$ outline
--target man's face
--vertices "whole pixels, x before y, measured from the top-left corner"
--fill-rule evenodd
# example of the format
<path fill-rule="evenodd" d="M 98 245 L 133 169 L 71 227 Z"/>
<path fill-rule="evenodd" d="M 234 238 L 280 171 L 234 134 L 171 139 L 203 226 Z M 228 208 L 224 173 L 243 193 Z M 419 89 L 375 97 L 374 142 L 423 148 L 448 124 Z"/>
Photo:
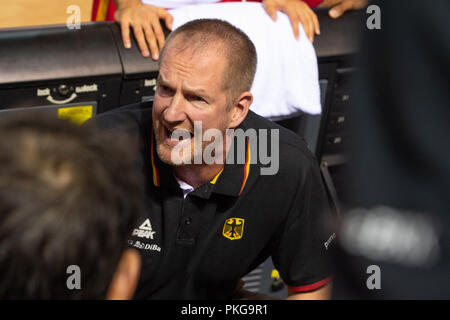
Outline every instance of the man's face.
<path fill-rule="evenodd" d="M 227 108 L 227 97 L 222 85 L 222 77 L 227 60 L 213 48 L 207 48 L 202 52 L 193 54 L 189 49 L 181 52 L 177 52 L 175 43 L 171 43 L 164 53 L 164 57 L 161 63 L 153 109 L 153 126 L 156 139 L 158 156 L 164 162 L 174 166 L 171 156 L 173 151 L 177 153 L 176 157 L 194 164 L 194 154 L 202 151 L 209 142 L 202 143 L 201 151 L 198 145 L 194 151 L 194 122 L 201 122 L 203 132 L 211 128 L 220 130 L 224 134 L 230 122 L 230 112 Z M 171 135 L 174 130 L 184 130 L 191 138 L 180 140 L 172 140 Z M 190 152 L 179 152 L 182 146 L 184 150 L 190 150 Z M 198 141 L 202 141 L 200 137 L 195 136 Z"/>

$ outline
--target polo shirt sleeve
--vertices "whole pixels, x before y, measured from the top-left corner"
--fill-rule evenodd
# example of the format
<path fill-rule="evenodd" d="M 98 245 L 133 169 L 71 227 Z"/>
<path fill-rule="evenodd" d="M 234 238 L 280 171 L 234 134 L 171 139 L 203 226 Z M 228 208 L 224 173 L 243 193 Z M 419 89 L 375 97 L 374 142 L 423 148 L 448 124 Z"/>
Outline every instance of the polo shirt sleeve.
<path fill-rule="evenodd" d="M 306 292 L 316 290 L 332 280 L 330 256 L 331 244 L 334 235 L 331 227 L 332 223 L 330 207 L 318 166 L 314 161 L 309 167 L 300 181 L 284 226 L 279 234 L 277 247 L 272 257 L 275 266 L 279 272 L 281 277 L 289 288 L 297 292 Z"/>

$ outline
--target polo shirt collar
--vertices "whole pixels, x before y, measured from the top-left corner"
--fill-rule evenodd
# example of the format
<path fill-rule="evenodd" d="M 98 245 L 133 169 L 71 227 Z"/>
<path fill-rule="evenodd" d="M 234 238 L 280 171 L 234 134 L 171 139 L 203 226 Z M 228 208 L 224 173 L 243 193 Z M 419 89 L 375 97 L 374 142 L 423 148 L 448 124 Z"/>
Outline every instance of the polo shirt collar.
<path fill-rule="evenodd" d="M 246 187 L 249 176 L 254 173 L 254 166 L 251 162 L 250 144 L 247 138 L 245 149 L 245 163 L 238 164 L 230 160 L 229 158 L 223 169 L 223 172 L 218 176 L 213 188 L 212 192 L 229 196 L 240 196 Z M 234 148 L 235 139 L 231 147 Z"/>

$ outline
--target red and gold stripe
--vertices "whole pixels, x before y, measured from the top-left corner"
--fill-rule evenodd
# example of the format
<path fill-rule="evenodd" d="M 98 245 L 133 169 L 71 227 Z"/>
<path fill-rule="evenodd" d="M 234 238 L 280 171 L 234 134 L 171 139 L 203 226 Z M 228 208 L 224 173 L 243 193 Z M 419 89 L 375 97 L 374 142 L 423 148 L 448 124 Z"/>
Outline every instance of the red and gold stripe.
<path fill-rule="evenodd" d="M 248 140 L 247 142 L 246 159 L 244 169 L 244 176 L 242 185 L 239 193 L 240 196 L 244 188 L 249 175 L 250 169 L 250 162 L 251 158 L 250 151 L 250 143 Z"/>
<path fill-rule="evenodd" d="M 155 150 L 154 140 L 154 136 L 152 133 L 151 144 L 151 160 L 153 176 L 153 184 L 158 187 L 160 187 L 160 180 L 159 175 L 155 162 L 155 154 L 154 148 Z"/>
<path fill-rule="evenodd" d="M 115 6 L 114 1 L 110 0 L 93 0 L 92 12 L 91 17 L 91 21 L 113 21 L 114 19 L 114 14 L 116 10 Z"/>
<path fill-rule="evenodd" d="M 223 171 L 224 169 L 223 167 L 210 182 L 211 184 L 215 184 L 217 180 Z"/>

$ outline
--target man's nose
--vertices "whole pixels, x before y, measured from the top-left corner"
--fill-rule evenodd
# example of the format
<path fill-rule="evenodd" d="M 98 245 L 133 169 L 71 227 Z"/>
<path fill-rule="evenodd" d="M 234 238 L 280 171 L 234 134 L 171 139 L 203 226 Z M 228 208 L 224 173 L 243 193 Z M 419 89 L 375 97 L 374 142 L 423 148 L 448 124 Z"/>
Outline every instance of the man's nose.
<path fill-rule="evenodd" d="M 183 122 L 186 118 L 186 102 L 183 97 L 179 94 L 175 94 L 170 101 L 164 112 L 164 119 L 168 122 L 174 123 L 177 122 Z"/>

